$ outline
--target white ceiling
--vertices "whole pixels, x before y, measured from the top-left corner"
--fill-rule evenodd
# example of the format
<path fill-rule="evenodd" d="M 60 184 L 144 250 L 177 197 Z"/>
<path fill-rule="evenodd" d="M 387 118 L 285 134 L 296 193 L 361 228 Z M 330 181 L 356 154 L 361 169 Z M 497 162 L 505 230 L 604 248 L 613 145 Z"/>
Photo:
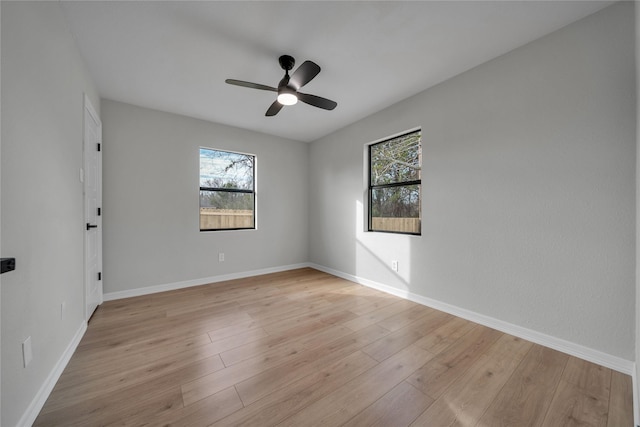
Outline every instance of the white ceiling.
<path fill-rule="evenodd" d="M 423 90 L 608 6 L 611 1 L 363 1 L 345 2 L 323 1 L 192 2 L 140 1 L 62 1 L 63 8 L 80 49 L 102 97 L 307 142 L 315 140 Z M 276 117 L 265 117 L 265 112 L 275 98 L 275 93 L 228 85 L 224 81 L 229 78 L 276 86 L 284 73 L 277 61 L 282 53 L 296 57 L 296 67 L 308 59 L 320 64 L 322 71 L 302 91 L 334 100 L 339 104 L 334 111 L 325 111 L 302 103 L 284 108 Z"/>

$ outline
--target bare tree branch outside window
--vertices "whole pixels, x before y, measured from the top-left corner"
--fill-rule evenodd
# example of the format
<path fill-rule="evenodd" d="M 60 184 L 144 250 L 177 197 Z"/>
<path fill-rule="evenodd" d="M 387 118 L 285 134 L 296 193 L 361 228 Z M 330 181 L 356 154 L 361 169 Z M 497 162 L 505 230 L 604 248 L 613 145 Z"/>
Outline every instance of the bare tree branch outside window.
<path fill-rule="evenodd" d="M 210 149 L 200 148 L 200 230 L 255 228 L 255 190 L 254 186 L 255 156 L 244 154 Z"/>
<path fill-rule="evenodd" d="M 370 213 L 369 230 L 374 231 L 387 231 L 414 234 L 420 234 L 421 205 L 420 201 L 421 187 L 421 131 L 415 131 L 374 144 L 369 147 L 369 170 L 370 174 L 369 191 L 369 201 Z"/>

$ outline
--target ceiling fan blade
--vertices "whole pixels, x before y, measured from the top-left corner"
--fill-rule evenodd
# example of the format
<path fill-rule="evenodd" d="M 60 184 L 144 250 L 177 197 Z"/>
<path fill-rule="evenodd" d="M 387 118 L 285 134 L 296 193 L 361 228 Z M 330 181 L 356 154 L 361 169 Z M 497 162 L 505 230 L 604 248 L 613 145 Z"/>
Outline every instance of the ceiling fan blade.
<path fill-rule="evenodd" d="M 294 86 L 296 90 L 302 87 L 308 83 L 319 73 L 321 69 L 318 65 L 311 61 L 306 61 L 301 65 L 300 65 L 292 75 L 289 81 L 289 84 Z"/>
<path fill-rule="evenodd" d="M 276 100 L 269 108 L 266 113 L 265 116 L 274 116 L 282 109 L 283 105 L 281 104 Z"/>
<path fill-rule="evenodd" d="M 337 106 L 336 102 L 328 99 L 313 95 L 298 92 L 297 96 L 299 100 L 313 106 L 324 109 L 329 110 L 333 110 Z"/>
<path fill-rule="evenodd" d="M 260 84 L 232 79 L 227 79 L 224 81 L 228 84 L 257 89 L 269 91 L 277 92 L 276 88 Z"/>

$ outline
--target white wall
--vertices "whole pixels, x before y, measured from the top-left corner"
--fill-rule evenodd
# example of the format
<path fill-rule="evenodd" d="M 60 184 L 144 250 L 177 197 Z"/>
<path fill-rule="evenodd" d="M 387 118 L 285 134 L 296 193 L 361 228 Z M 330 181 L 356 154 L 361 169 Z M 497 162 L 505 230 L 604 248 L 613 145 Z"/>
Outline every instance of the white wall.
<path fill-rule="evenodd" d="M 311 144 L 310 157 L 310 261 L 327 268 L 425 297 L 630 361 L 634 360 L 635 278 L 635 125 L 634 16 L 632 3 L 620 3 L 489 62 Z M 423 133 L 423 224 L 421 237 L 365 232 L 364 146 L 369 142 L 421 125 Z M 390 271 L 391 260 L 399 260 L 399 274 Z"/>
<path fill-rule="evenodd" d="M 30 422 L 37 413 L 39 399 L 46 398 L 47 382 L 76 334 L 84 326 L 83 289 L 83 201 L 79 170 L 82 166 L 82 144 L 83 92 L 87 91 L 95 107 L 99 107 L 99 97 L 89 78 L 57 2 L 17 3 L 3 1 L 1 5 L 2 113 L 1 181 L 2 207 L 1 217 L 2 257 L 16 256 L 17 270 L 2 276 L 1 302 L 2 328 L 2 411 L 1 424 L 7 427 Z M 25 369 L 22 365 L 21 342 L 29 336 L 33 339 L 33 362 Z M 61 320 L 60 307 L 62 302 L 66 302 L 66 312 Z"/>
<path fill-rule="evenodd" d="M 143 288 L 171 285 L 252 271 L 285 267 L 308 261 L 308 144 L 287 140 L 236 128 L 111 101 L 102 100 L 103 137 L 103 171 L 104 288 L 105 294 L 125 293 Z M 257 156 L 256 178 L 257 198 L 257 230 L 204 232 L 199 231 L 199 146 L 253 154 Z M 218 252 L 225 252 L 225 262 L 218 262 Z"/>
<path fill-rule="evenodd" d="M 633 396 L 634 418 L 636 426 L 640 423 L 640 417 L 638 413 L 640 410 L 640 384 L 638 384 L 640 377 L 640 250 L 637 249 L 640 247 L 640 175 L 637 170 L 640 170 L 640 7 L 637 1 L 634 1 L 635 10 L 636 58 L 636 294 L 635 351 L 635 371 Z"/>
<path fill-rule="evenodd" d="M 0 292 L 0 423 L 1 421 L 2 406 L 1 391 L 2 378 L 1 371 L 1 358 L 2 349 L 1 330 L 2 332 L 1 324 L 2 326 L 1 317 L 1 291 Z M 1 55 L 1 30 L 0 33 L 0 99 L 2 98 L 1 93 L 2 92 L 1 87 L 2 89 L 1 80 L 2 82 L 1 73 L 2 66 Z M 0 225 L 1 223 L 1 174 L 0 172 Z M 2 133 L 0 129 L 0 165 L 1 165 L 1 147 Z M 0 227 L 0 254 L 2 254 L 1 245 L 2 240 L 1 225 Z M 1 108 L 1 101 L 0 103 L 0 128 L 1 128 L 2 117 Z M 2 8 L 0 4 L 0 25 L 1 23 L 1 12 Z M 0 289 L 1 289 L 2 281 L 0 276 Z"/>

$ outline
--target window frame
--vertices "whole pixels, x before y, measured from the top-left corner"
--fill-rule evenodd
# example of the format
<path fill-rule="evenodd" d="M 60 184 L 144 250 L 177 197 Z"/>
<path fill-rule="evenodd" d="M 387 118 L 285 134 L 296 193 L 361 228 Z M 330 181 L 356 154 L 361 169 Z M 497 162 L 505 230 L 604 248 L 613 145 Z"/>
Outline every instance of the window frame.
<path fill-rule="evenodd" d="M 199 202 L 198 216 L 199 232 L 218 231 L 256 230 L 257 214 L 256 206 L 257 202 L 256 189 L 256 177 L 257 155 L 224 149 L 219 149 L 200 146 L 198 152 L 198 162 L 200 167 L 202 158 L 201 154 L 201 150 L 206 150 L 227 153 L 244 156 L 248 156 L 252 158 L 252 176 L 251 185 L 252 189 L 241 189 L 214 187 L 199 186 L 198 198 Z M 217 192 L 223 192 L 249 194 L 253 194 L 252 215 L 252 227 L 219 228 L 200 228 L 200 218 L 201 214 L 200 195 L 202 191 Z M 201 184 L 199 176 L 199 184 Z"/>
<path fill-rule="evenodd" d="M 422 196 L 421 173 L 420 174 L 420 179 L 414 180 L 397 182 L 385 184 L 373 184 L 373 180 L 372 173 L 373 169 L 372 164 L 372 150 L 374 146 L 394 140 L 411 134 L 420 133 L 420 172 L 422 169 L 422 129 L 418 127 L 368 144 L 367 149 L 367 195 L 368 199 L 367 228 L 367 232 L 385 233 L 418 236 L 422 236 Z M 419 189 L 418 191 L 419 197 L 419 207 L 420 232 L 414 232 L 373 229 L 373 206 L 372 208 L 374 190 L 388 188 L 407 187 L 417 185 Z"/>

